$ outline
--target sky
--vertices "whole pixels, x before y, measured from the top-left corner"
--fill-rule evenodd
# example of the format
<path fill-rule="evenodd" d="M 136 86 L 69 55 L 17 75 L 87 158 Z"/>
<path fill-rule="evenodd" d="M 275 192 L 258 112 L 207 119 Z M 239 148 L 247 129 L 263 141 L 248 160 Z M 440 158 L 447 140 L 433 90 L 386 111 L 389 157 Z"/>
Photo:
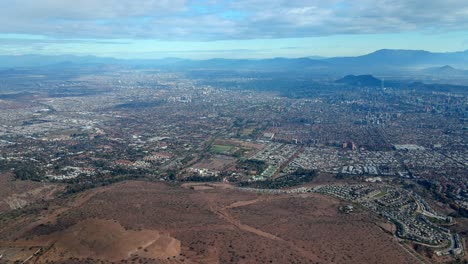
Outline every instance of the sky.
<path fill-rule="evenodd" d="M 49 55 L 90 55 L 121 58 L 159 58 L 174 57 L 198 59 L 217 58 L 256 58 L 321 56 L 325 57 L 362 55 L 380 49 L 412 49 L 439 52 L 463 51 L 468 49 L 468 2 L 464 0 L 358 0 L 351 1 L 333 0 L 45 0 L 0 0 L 0 55 L 40 54 Z"/>

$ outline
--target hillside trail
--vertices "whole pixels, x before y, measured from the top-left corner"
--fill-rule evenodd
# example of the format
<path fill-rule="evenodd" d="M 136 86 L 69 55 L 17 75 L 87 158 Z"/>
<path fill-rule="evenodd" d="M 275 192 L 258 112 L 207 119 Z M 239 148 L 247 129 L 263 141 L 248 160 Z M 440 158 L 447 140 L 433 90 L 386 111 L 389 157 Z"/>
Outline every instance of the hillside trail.
<path fill-rule="evenodd" d="M 49 213 L 45 215 L 40 216 L 39 219 L 28 224 L 24 227 L 20 229 L 22 230 L 16 234 L 16 237 L 22 237 L 27 233 L 41 225 L 52 225 L 57 223 L 57 220 L 60 215 L 70 210 L 81 206 L 87 202 L 96 195 L 105 191 L 109 189 L 112 186 L 107 186 L 89 190 L 85 192 L 79 194 L 64 206 L 60 207 Z"/>
<path fill-rule="evenodd" d="M 317 255 L 298 246 L 291 241 L 286 240 L 273 234 L 263 231 L 250 225 L 244 224 L 229 213 L 229 209 L 237 208 L 254 204 L 269 201 L 281 199 L 289 198 L 289 196 L 267 196 L 265 197 L 260 197 L 252 200 L 244 201 L 238 201 L 226 206 L 222 207 L 218 209 L 212 203 L 210 206 L 210 210 L 222 219 L 238 228 L 243 231 L 251 233 L 264 238 L 276 241 L 287 244 L 291 248 L 298 252 L 301 256 L 307 259 L 312 262 L 320 261 L 320 259 Z"/>

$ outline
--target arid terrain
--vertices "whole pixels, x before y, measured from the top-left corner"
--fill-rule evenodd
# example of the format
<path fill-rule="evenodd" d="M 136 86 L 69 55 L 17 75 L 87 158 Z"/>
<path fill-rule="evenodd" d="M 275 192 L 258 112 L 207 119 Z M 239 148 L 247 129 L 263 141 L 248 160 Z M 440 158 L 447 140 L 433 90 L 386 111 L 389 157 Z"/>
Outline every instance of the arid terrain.
<path fill-rule="evenodd" d="M 289 195 L 259 194 L 231 189 L 229 185 L 220 184 L 196 186 L 192 185 L 172 186 L 161 183 L 152 183 L 140 181 L 130 181 L 86 191 L 77 195 L 61 198 L 51 202 L 43 202 L 47 207 L 36 210 L 34 215 L 27 212 L 2 219 L 0 230 L 0 254 L 11 263 L 16 260 L 24 260 L 30 257 L 30 263 L 94 263 L 99 260 L 109 263 L 121 261 L 140 263 L 418 263 L 411 250 L 404 249 L 386 229 L 391 230 L 391 226 L 364 210 L 358 209 L 350 214 L 339 213 L 338 208 L 345 203 L 333 198 L 317 194 Z"/>
<path fill-rule="evenodd" d="M 35 182 L 31 181 L 23 181 L 15 180 L 13 175 L 9 173 L 0 173 L 0 213 L 22 208 L 30 204 L 38 201 L 52 199 L 59 190 L 63 190 L 63 185 L 61 186 L 56 184 Z"/>

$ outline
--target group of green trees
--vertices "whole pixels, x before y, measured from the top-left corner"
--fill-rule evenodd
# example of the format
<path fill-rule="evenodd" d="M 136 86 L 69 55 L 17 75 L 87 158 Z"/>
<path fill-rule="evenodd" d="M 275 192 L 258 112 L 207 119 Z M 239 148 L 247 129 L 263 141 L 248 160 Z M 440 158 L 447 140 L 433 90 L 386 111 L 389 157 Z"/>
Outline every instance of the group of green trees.
<path fill-rule="evenodd" d="M 84 178 L 85 179 L 79 178 L 72 179 L 67 181 L 68 184 L 66 189 L 66 193 L 69 194 L 80 192 L 85 190 L 108 185 L 119 182 L 128 180 L 132 180 L 146 178 L 141 174 L 122 174 L 106 175 L 97 173 L 96 175 Z"/>
<path fill-rule="evenodd" d="M 242 160 L 237 163 L 236 167 L 247 171 L 255 171 L 258 173 L 260 173 L 264 171 L 268 166 L 265 161 L 253 159 L 245 159 L 247 160 Z"/>
<path fill-rule="evenodd" d="M 194 175 L 187 177 L 181 180 L 181 181 L 186 182 L 218 182 L 222 179 L 220 177 L 214 176 L 203 176 Z"/>
<path fill-rule="evenodd" d="M 13 171 L 15 178 L 19 180 L 26 180 L 39 181 L 43 180 L 44 173 L 43 169 L 34 163 L 30 162 L 21 162 L 17 161 L 11 162 L 2 161 L 1 163 L 0 161 L 0 171 Z"/>
<path fill-rule="evenodd" d="M 275 179 L 271 179 L 263 181 L 249 182 L 242 182 L 238 184 L 242 187 L 262 188 L 265 189 L 278 189 L 296 186 L 312 181 L 317 175 L 317 170 L 309 170 L 300 168 L 294 172 L 288 175 Z"/>

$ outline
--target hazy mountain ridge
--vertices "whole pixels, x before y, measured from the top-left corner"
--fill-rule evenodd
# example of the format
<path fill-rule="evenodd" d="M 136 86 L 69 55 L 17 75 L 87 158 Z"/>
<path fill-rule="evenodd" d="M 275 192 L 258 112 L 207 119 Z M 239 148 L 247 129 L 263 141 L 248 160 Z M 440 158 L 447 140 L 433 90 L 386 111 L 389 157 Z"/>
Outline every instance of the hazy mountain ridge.
<path fill-rule="evenodd" d="M 32 54 L 30 55 L 0 55 L 0 68 L 17 68 L 40 67 L 61 64 L 64 66 L 76 64 L 106 64 L 119 63 L 123 60 L 113 58 L 90 56 L 61 55 L 54 56 L 40 55 L 36 55 Z"/>
<path fill-rule="evenodd" d="M 353 57 L 340 57 L 321 59 L 313 59 L 308 57 L 300 58 L 243 59 L 225 59 L 219 58 L 204 60 L 195 60 L 175 58 L 157 59 L 123 59 L 89 56 L 62 55 L 58 56 L 32 55 L 10 56 L 0 56 L 0 69 L 45 67 L 53 68 L 85 66 L 116 65 L 130 67 L 153 68 L 161 68 L 187 70 L 198 69 L 221 70 L 297 71 L 313 71 L 318 73 L 355 74 L 375 74 L 393 72 L 407 72 L 437 75 L 455 74 L 460 75 L 467 75 L 468 71 L 462 69 L 468 69 L 468 51 L 441 53 L 435 53 L 422 50 L 398 50 L 382 49 L 369 54 Z M 447 65 L 454 69 L 448 69 Z"/>
<path fill-rule="evenodd" d="M 468 75 L 468 70 L 463 70 L 456 68 L 453 67 L 449 65 L 444 65 L 446 66 L 438 67 L 433 67 L 427 68 L 422 70 L 422 72 L 429 74 L 436 75 L 442 75 L 457 76 Z"/>
<path fill-rule="evenodd" d="M 348 75 L 334 82 L 339 83 L 355 86 L 374 87 L 378 87 L 382 85 L 382 80 L 378 79 L 371 75 L 358 75 L 360 76 L 352 75 Z"/>

